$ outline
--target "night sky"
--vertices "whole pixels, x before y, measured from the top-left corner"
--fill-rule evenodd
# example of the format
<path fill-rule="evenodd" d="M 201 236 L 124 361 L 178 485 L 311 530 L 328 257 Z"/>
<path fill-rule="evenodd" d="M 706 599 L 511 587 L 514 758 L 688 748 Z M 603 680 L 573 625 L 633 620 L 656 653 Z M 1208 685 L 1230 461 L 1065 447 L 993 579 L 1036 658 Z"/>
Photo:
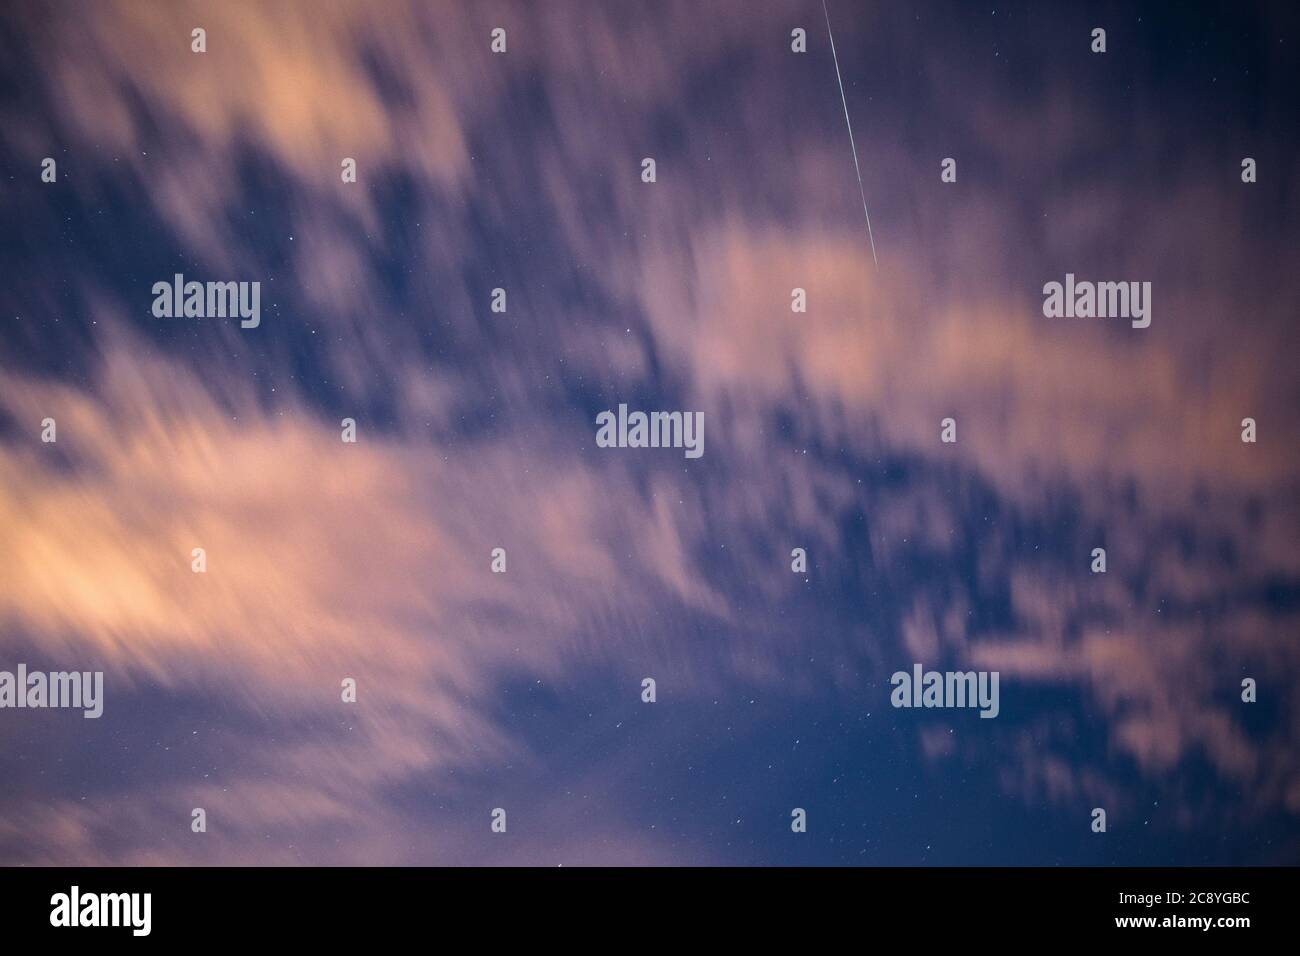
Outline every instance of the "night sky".
<path fill-rule="evenodd" d="M 1300 380 L 1295 329 L 1300 292 L 1300 10 L 1294 3 L 780 2 L 36 2 L 5 3 L 0 36 L 0 669 L 104 671 L 104 713 L 0 708 L 0 864 L 1044 865 L 1300 863 Z M 891 675 L 912 666 L 1000 673 L 1000 713 L 891 707 Z M 1151 282 L 1151 323 L 1043 315 L 1044 284 L 1079 280 Z M 619 408 L 703 412 L 705 449 L 597 447 L 596 415 Z M 223 317 L 155 317 L 153 283 L 259 281 L 260 325 Z"/>

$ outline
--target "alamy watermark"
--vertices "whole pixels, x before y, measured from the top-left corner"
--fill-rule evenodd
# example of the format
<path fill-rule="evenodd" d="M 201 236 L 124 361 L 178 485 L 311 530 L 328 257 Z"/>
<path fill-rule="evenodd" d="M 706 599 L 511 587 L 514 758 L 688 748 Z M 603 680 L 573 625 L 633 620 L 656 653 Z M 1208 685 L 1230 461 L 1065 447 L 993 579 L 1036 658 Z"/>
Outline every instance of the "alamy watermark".
<path fill-rule="evenodd" d="M 182 274 L 175 274 L 172 282 L 160 281 L 153 284 L 152 291 L 155 297 L 151 313 L 157 318 L 189 317 L 212 318 L 240 317 L 241 328 L 256 328 L 260 323 L 260 281 L 194 282 L 186 282 Z"/>
<path fill-rule="evenodd" d="M 891 694 L 891 704 L 896 708 L 980 708 L 980 718 L 996 718 L 1000 712 L 999 691 L 999 671 L 942 672 L 925 671 L 920 663 L 914 663 L 912 672 L 898 671 L 891 676 L 890 683 L 895 686 Z"/>
<path fill-rule="evenodd" d="M 1066 273 L 1064 284 L 1052 280 L 1043 286 L 1044 301 L 1042 308 L 1043 316 L 1051 318 L 1129 318 L 1133 328 L 1147 328 L 1151 322 L 1151 281 L 1134 281 L 1106 282 L 1076 281 L 1073 273 Z"/>
<path fill-rule="evenodd" d="M 151 935 L 151 893 L 82 893 L 78 885 L 73 885 L 68 893 L 56 893 L 51 898 L 50 925 L 54 927 L 130 927 L 134 936 L 141 937 Z"/>
<path fill-rule="evenodd" d="M 100 717 L 103 712 L 103 672 L 29 672 L 25 664 L 18 664 L 16 673 L 0 670 L 0 708 L 36 709 L 51 708 L 69 708 L 84 709 L 83 717 L 91 719 Z"/>
<path fill-rule="evenodd" d="M 655 448 L 668 447 L 685 449 L 685 457 L 693 459 L 701 457 L 704 451 L 703 426 L 703 412 L 628 412 L 626 404 L 619 404 L 617 414 L 612 411 L 602 411 L 596 417 L 597 430 L 596 445 L 602 448 Z"/>

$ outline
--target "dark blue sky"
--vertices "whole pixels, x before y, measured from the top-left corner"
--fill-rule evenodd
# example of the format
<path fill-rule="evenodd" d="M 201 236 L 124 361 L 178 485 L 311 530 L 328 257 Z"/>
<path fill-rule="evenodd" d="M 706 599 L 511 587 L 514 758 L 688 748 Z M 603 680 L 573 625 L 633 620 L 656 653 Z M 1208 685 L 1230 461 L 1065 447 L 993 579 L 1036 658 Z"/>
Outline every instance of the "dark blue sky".
<path fill-rule="evenodd" d="M 0 569 L 0 668 L 104 670 L 105 714 L 0 709 L 0 860 L 7 863 L 794 864 L 1295 864 L 1300 796 L 1295 324 L 1297 24 L 1290 4 L 828 4 L 845 96 L 842 102 L 820 2 L 431 4 L 427 3 L 11 4 L 0 19 Z M 890 707 L 890 675 L 913 666 L 1000 673 L 1000 714 Z M 1152 283 L 1152 323 L 1045 317 L 1042 286 L 1065 278 Z M 706 451 L 596 447 L 596 414 L 619 407 L 704 413 Z M 260 282 L 260 321 L 153 316 L 153 283 L 186 280 Z M 880 264 L 873 264 L 844 114 L 847 105 Z M 1107 549 L 1107 573 L 1089 572 L 1094 547 Z M 807 550 L 807 574 L 791 572 L 791 549 Z M 207 810 L 208 832 L 190 832 L 193 808 Z M 489 830 L 495 807 L 508 810 L 507 833 Z M 1092 28 L 1106 29 L 1107 52 L 1090 52 Z M 1107 833 L 1090 831 L 1094 807 L 1107 809 Z"/>

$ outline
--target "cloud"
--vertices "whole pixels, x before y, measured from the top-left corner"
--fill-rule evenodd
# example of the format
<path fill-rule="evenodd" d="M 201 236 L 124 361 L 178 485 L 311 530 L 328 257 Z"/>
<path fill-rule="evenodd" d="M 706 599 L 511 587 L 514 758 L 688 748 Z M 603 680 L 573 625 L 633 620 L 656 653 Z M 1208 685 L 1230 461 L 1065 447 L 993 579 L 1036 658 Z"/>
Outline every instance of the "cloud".
<path fill-rule="evenodd" d="M 1029 802 L 1125 798 L 1140 783 L 1173 787 L 1181 766 L 1201 759 L 1258 813 L 1298 810 L 1292 249 L 1276 222 L 1295 219 L 1295 195 L 1227 190 L 1222 156 L 1138 136 L 1112 158 L 1103 94 L 1051 68 L 1053 51 L 1015 51 L 1049 76 L 1023 98 L 1013 75 L 974 76 L 965 35 L 938 29 L 906 94 L 883 95 L 897 58 L 931 40 L 926 28 L 888 11 L 844 18 L 851 104 L 882 265 L 872 267 L 826 50 L 788 53 L 789 20 L 803 8 L 772 6 L 738 17 L 697 3 L 657 6 L 653 14 L 586 6 L 60 4 L 20 24 L 49 67 L 28 91 L 49 109 L 4 108 L 15 149 L 33 161 L 66 136 L 77 173 L 67 183 L 76 203 L 94 209 L 132 188 L 161 228 L 163 245 L 193 263 L 265 282 L 268 315 L 255 338 L 232 328 L 145 325 L 136 285 L 85 262 L 70 281 L 84 296 L 83 378 L 18 370 L 7 352 L 0 409 L 14 427 L 0 446 L 0 647 L 109 671 L 117 699 L 183 700 L 222 714 L 223 731 L 199 736 L 197 763 L 211 776 L 144 771 L 90 807 L 27 790 L 8 797 L 27 829 L 0 832 L 0 855 L 15 859 L 24 831 L 44 845 L 32 861 L 658 861 L 713 857 L 697 848 L 647 836 L 636 820 L 587 821 L 588 838 L 570 829 L 576 814 L 551 792 L 537 798 L 546 833 L 503 849 L 466 838 L 411 843 L 409 794 L 492 789 L 476 772 L 551 758 L 500 712 L 512 682 L 573 682 L 604 667 L 640 674 L 648 662 L 683 697 L 758 687 L 812 702 L 916 660 L 1003 670 L 1004 716 L 976 736 L 917 731 L 921 753 L 941 762 L 1006 757 L 1001 785 Z M 708 455 L 697 464 L 596 450 L 591 410 L 638 396 L 708 418 Z M 1042 284 L 1067 272 L 1153 281 L 1156 316 L 1149 330 L 1040 315 Z M 175 845 L 152 834 L 205 805 L 220 824 L 205 843 Z M 1246 721 L 1236 690 L 1243 673 L 1277 704 L 1266 732 Z M 1086 713 L 1099 724 L 1105 752 L 1080 754 L 1063 729 Z M 586 778 L 613 801 L 632 771 L 615 760 Z M 963 148 L 959 184 L 941 185 L 936 172 L 950 140 Z M 31 423 L 56 417 L 60 442 L 37 444 Z M 789 573 L 791 547 L 807 547 L 812 575 Z M 342 712 L 339 681 L 356 677 L 361 699 Z M 491 287 L 508 287 L 510 311 L 486 312 Z M 121 275 L 135 275 L 135 245 L 109 260 Z M 498 57 L 486 45 L 499 18 L 511 53 Z M 340 183 L 338 161 L 356 157 L 358 188 Z M 959 443 L 938 442 L 940 418 L 957 418 Z M 360 441 L 344 445 L 336 421 L 359 419 Z M 1107 547 L 1110 570 L 1088 573 L 1092 547 Z M 487 554 L 507 548 L 508 575 L 491 575 Z M 661 181 L 636 176 L 643 155 L 656 155 Z M 1262 440 L 1239 441 L 1240 419 L 1256 417 Z M 41 264 L 41 288 L 64 287 L 56 266 Z M 192 54 L 188 35 L 205 27 L 209 53 Z M 210 571 L 188 568 L 192 547 L 205 547 Z M 810 309 L 790 311 L 790 290 L 805 288 Z"/>
<path fill-rule="evenodd" d="M 246 394 L 224 405 L 182 367 L 132 348 L 109 351 L 93 395 L 40 380 L 14 378 L 4 396 L 4 411 L 18 421 L 57 419 L 58 442 L 7 445 L 0 456 L 0 547 L 6 584 L 0 599 L 9 656 L 30 653 L 71 667 L 106 670 L 110 713 L 133 694 L 165 687 L 226 710 L 286 724 L 281 736 L 244 742 L 235 772 L 210 785 L 176 785 L 169 811 L 148 800 L 156 815 L 200 805 L 227 818 L 226 833 L 371 820 L 385 787 L 430 771 L 526 756 L 490 715 L 491 693 L 509 674 L 558 675 L 579 652 L 615 655 L 618 641 L 589 642 L 592 630 L 644 613 L 664 598 L 722 613 L 718 598 L 691 576 L 677 531 L 664 509 L 613 473 L 578 465 L 540 439 L 526 449 L 516 439 L 449 448 L 385 438 L 361 425 L 357 444 L 342 444 L 339 430 L 288 398 L 278 409 L 261 408 Z M 630 558 L 612 549 L 623 528 L 646 548 Z M 359 699 L 353 710 L 340 703 L 340 680 L 357 679 Z M 508 574 L 492 574 L 488 554 L 496 545 L 508 549 Z M 302 740 L 288 728 L 305 719 L 329 728 Z M 206 549 L 207 573 L 191 572 L 191 548 Z"/>

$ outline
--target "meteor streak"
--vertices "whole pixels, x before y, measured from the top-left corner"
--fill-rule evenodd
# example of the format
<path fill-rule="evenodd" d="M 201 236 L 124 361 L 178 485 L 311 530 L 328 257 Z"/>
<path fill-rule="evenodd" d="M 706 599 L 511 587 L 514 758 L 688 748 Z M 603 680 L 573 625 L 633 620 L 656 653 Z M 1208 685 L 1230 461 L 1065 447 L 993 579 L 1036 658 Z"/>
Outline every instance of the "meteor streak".
<path fill-rule="evenodd" d="M 856 173 L 873 256 L 873 261 L 878 270 L 878 263 L 870 219 L 865 198 L 865 192 L 862 181 L 844 90 L 833 39 L 826 2 L 822 0 L 838 82 L 847 125 Z"/>

